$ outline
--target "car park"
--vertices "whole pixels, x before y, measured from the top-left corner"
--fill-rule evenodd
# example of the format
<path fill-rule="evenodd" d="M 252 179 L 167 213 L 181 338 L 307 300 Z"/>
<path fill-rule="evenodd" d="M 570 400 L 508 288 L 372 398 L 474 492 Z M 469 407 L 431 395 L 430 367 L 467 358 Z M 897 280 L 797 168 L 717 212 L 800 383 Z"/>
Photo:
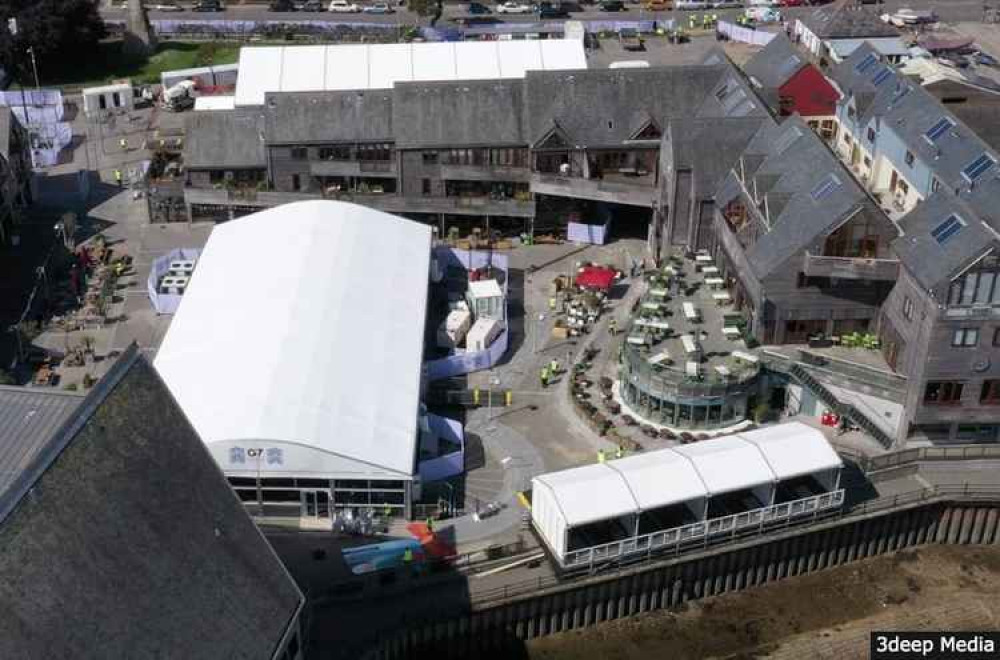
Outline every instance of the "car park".
<path fill-rule="evenodd" d="M 673 4 L 672 0 L 644 0 L 643 7 L 646 11 L 651 11 L 655 12 L 660 11 L 669 11 L 673 9 Z"/>
<path fill-rule="evenodd" d="M 740 0 L 717 0 L 712 3 L 712 9 L 718 9 L 743 8 L 745 3 Z"/>
<path fill-rule="evenodd" d="M 297 11 L 310 12 L 319 12 L 324 10 L 323 3 L 319 0 L 307 0 L 297 5 Z"/>
<path fill-rule="evenodd" d="M 675 9 L 684 11 L 689 10 L 703 10 L 711 8 L 711 3 L 707 0 L 675 0 Z"/>
<path fill-rule="evenodd" d="M 296 9 L 292 0 L 271 0 L 268 6 L 268 10 L 274 12 L 294 12 Z"/>
<path fill-rule="evenodd" d="M 569 17 L 569 13 L 562 3 L 556 2 L 541 2 L 537 7 L 537 12 L 540 19 L 550 19 L 567 18 Z"/>

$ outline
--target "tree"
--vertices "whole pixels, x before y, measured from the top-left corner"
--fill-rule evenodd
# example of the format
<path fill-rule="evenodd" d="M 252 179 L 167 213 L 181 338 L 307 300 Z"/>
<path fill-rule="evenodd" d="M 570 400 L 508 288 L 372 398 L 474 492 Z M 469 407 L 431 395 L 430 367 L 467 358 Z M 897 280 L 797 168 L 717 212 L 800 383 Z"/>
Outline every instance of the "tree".
<path fill-rule="evenodd" d="M 99 14 L 96 0 L 0 0 L 0 66 L 17 81 L 27 86 L 33 83 L 32 66 L 26 50 L 33 50 L 41 78 L 62 73 L 90 57 L 94 57 L 99 41 L 107 35 L 104 23 Z M 7 21 L 11 18 L 16 19 L 17 33 L 12 36 Z"/>

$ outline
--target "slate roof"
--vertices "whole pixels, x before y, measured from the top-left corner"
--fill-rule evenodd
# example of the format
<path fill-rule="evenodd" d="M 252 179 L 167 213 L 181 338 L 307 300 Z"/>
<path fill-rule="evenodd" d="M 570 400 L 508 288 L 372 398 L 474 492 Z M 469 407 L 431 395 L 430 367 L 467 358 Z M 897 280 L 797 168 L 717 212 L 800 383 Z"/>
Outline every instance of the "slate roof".
<path fill-rule="evenodd" d="M 779 33 L 765 47 L 744 64 L 744 73 L 763 89 L 770 90 L 779 88 L 783 85 L 796 73 L 807 64 L 805 57 L 801 55 L 784 33 Z"/>
<path fill-rule="evenodd" d="M 923 162 L 946 187 L 956 190 L 968 185 L 961 175 L 962 170 L 982 154 L 989 153 L 1000 162 L 1000 157 L 966 125 L 920 85 L 908 79 L 889 67 L 889 73 L 881 85 L 874 85 L 874 78 L 887 66 L 881 63 L 863 72 L 858 72 L 855 65 L 869 53 L 875 52 L 866 44 L 834 69 L 832 75 L 845 94 L 858 96 L 859 125 L 864 126 L 875 118 L 899 137 L 909 150 Z M 947 131 L 934 143 L 925 139 L 924 134 L 940 120 L 947 117 L 955 121 L 955 126 Z"/>
<path fill-rule="evenodd" d="M 882 214 L 850 174 L 801 118 L 795 114 L 781 124 L 765 123 L 750 141 L 743 158 L 746 187 L 752 191 L 756 187 L 758 197 L 766 195 L 769 214 L 770 230 L 762 234 L 745 253 L 756 278 L 762 280 L 773 272 L 787 259 L 799 255 L 809 244 L 833 230 L 859 209 Z M 826 196 L 818 200 L 813 200 L 812 191 L 832 173 L 841 183 Z M 731 199 L 734 190 L 732 174 L 720 186 L 716 201 L 721 204 Z M 753 201 L 748 199 L 748 206 L 753 207 Z"/>
<path fill-rule="evenodd" d="M 4 497 L 15 481 L 32 462 L 58 429 L 79 405 L 84 397 L 73 393 L 35 388 L 0 386 L 0 498 Z"/>
<path fill-rule="evenodd" d="M 396 83 L 393 92 L 393 125 L 395 129 L 397 146 L 402 149 L 427 147 L 524 145 L 528 142 L 522 111 L 524 84 L 522 80 L 491 80 L 435 83 L 424 82 Z"/>
<path fill-rule="evenodd" d="M 268 144 L 348 142 L 354 141 L 367 142 L 391 141 L 393 137 L 393 95 L 391 89 L 362 91 L 302 92 L 296 93 L 268 93 L 265 98 L 264 112 L 266 119 L 266 140 Z"/>
<path fill-rule="evenodd" d="M 899 224 L 904 233 L 891 244 L 902 262 L 921 285 L 943 302 L 947 293 L 947 284 L 954 275 L 969 266 L 989 249 L 1000 243 L 1000 235 L 993 226 L 992 213 L 1000 196 L 1000 180 L 993 178 L 971 191 L 958 196 L 944 189 L 930 196 L 904 217 Z M 935 239 L 932 232 L 952 214 L 958 215 L 965 224 L 961 229 L 942 244 Z"/>
<path fill-rule="evenodd" d="M 942 80 L 923 86 L 927 91 L 942 102 L 946 109 L 959 119 L 990 147 L 1000 152 L 1000 91 L 994 91 L 953 80 Z"/>
<path fill-rule="evenodd" d="M 17 499 L 6 498 L 0 517 L 0 657 L 31 659 L 71 658 L 271 658 L 304 599 L 224 479 L 221 472 L 151 366 L 133 346 L 112 367 L 21 476 Z"/>
<path fill-rule="evenodd" d="M 662 126 L 674 117 L 712 117 L 762 115 L 768 112 L 753 97 L 753 92 L 731 64 L 726 60 L 716 65 L 688 65 L 635 69 L 546 72 L 529 72 L 525 82 L 524 124 L 528 127 L 529 144 L 534 144 L 550 130 L 553 120 L 557 122 L 573 146 L 592 148 L 618 146 L 631 138 L 638 113 L 646 112 Z M 742 90 L 746 103 L 738 103 L 731 109 L 708 94 L 727 84 Z"/>
<path fill-rule="evenodd" d="M 842 0 L 836 3 L 815 9 L 798 19 L 815 35 L 821 39 L 844 39 L 870 37 L 897 37 L 901 34 L 896 28 L 882 21 L 876 13 L 856 6 L 848 0 Z"/>
<path fill-rule="evenodd" d="M 764 117 L 717 119 L 679 118 L 670 121 L 667 138 L 662 147 L 668 149 L 675 169 L 690 169 L 693 177 L 693 192 L 700 198 L 708 198 L 712 196 L 750 141 L 763 125 L 773 125 L 773 120 Z M 669 186 L 668 179 L 664 176 L 663 184 Z"/>
<path fill-rule="evenodd" d="M 185 124 L 184 163 L 186 168 L 266 168 L 266 150 L 264 141 L 265 117 L 261 108 L 226 111 L 204 111 L 190 113 L 186 118 Z"/>

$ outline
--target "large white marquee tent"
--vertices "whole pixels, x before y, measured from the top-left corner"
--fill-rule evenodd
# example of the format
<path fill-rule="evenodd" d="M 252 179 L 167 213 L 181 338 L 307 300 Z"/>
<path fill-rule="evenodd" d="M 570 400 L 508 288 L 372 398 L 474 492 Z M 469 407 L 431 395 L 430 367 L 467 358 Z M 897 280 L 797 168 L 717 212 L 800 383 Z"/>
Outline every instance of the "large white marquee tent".
<path fill-rule="evenodd" d="M 227 476 L 324 480 L 387 480 L 411 483 L 417 470 L 418 417 L 431 236 L 430 227 L 361 206 L 335 201 L 307 201 L 271 208 L 215 227 L 153 364 Z"/>
<path fill-rule="evenodd" d="M 235 100 L 235 106 L 258 106 L 264 104 L 266 93 L 385 89 L 391 88 L 397 82 L 419 82 L 524 78 L 528 70 L 567 70 L 588 68 L 581 40 L 538 40 L 430 43 L 247 47 L 241 49 Z"/>

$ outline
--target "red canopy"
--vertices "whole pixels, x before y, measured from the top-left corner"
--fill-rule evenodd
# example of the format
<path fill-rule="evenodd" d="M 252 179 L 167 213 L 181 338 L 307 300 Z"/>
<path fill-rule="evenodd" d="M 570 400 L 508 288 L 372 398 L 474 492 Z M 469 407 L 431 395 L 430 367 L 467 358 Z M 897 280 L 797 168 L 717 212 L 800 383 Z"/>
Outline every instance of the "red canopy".
<path fill-rule="evenodd" d="M 575 281 L 578 286 L 591 289 L 597 289 L 607 291 L 612 285 L 616 276 L 616 271 L 610 268 L 602 267 L 587 266 L 582 269 L 576 277 Z"/>

